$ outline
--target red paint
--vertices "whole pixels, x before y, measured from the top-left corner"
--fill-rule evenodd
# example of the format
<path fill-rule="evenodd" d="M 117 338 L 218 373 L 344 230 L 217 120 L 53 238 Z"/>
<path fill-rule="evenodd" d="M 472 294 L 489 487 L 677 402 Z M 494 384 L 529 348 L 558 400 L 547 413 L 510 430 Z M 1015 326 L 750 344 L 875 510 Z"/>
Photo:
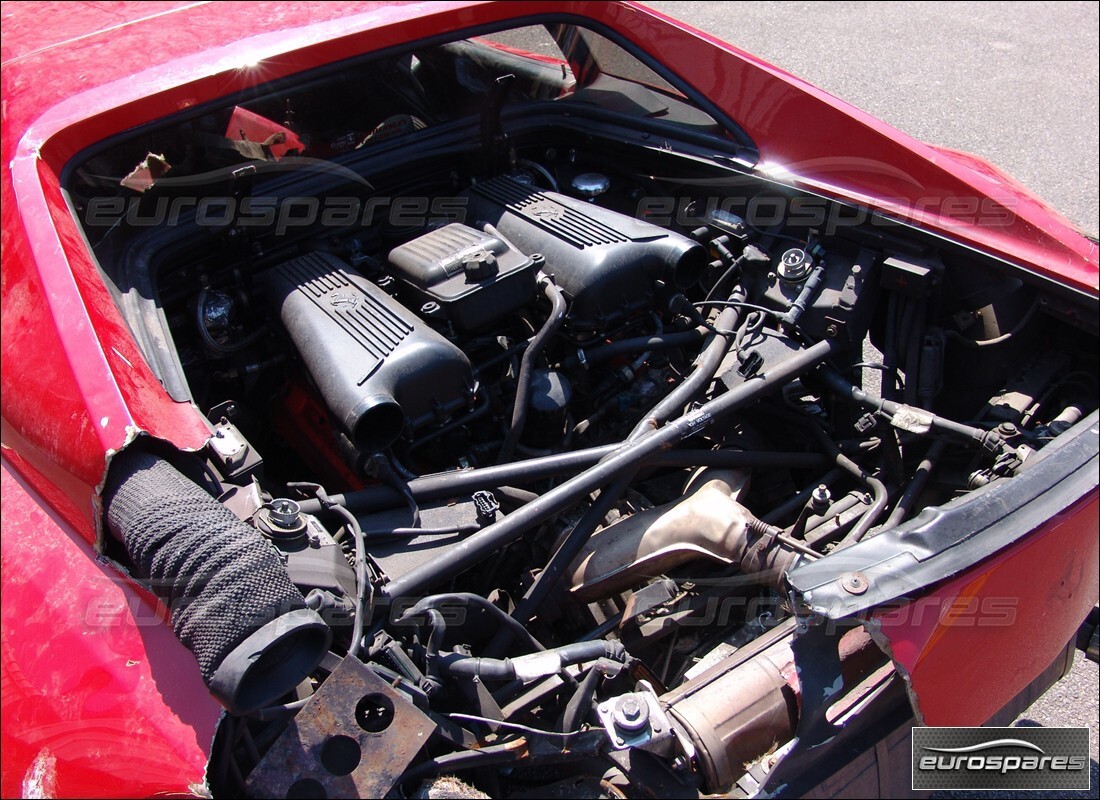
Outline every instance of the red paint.
<path fill-rule="evenodd" d="M 896 660 L 909 675 L 925 724 L 940 726 L 980 726 L 1041 674 L 1073 637 L 1097 599 L 1098 570 L 1100 566 L 1097 531 L 1098 499 L 1094 492 L 1037 529 L 1016 545 L 967 571 L 922 598 L 898 609 L 875 614 Z"/>
<path fill-rule="evenodd" d="M 228 138 L 260 143 L 267 141 L 272 137 L 281 137 L 269 146 L 272 155 L 277 161 L 290 151 L 300 155 L 306 149 L 296 134 L 289 129 L 260 115 L 241 107 L 235 107 L 224 135 Z"/>
<path fill-rule="evenodd" d="M 324 403 L 311 388 L 304 375 L 289 383 L 273 399 L 272 421 L 276 435 L 291 446 L 303 460 L 309 474 L 315 476 L 331 492 L 344 492 L 364 488 L 364 482 L 349 466 L 338 450 L 330 413 Z"/>
<path fill-rule="evenodd" d="M 282 76 L 430 35 L 542 12 L 588 17 L 656 55 L 671 69 L 739 122 L 759 146 L 763 165 L 796 171 L 800 184 L 885 210 L 1096 296 L 1097 249 L 1051 209 L 979 159 L 925 146 L 765 63 L 639 5 L 627 3 L 283 3 L 198 5 L 119 3 L 87 5 L 10 4 L 4 6 L 0 188 L 2 215 L 0 434 L 5 448 L 3 561 L 4 795 L 18 794 L 25 769 L 46 741 L 57 747 L 59 795 L 181 793 L 197 777 L 214 711 L 188 655 L 163 625 L 88 629 L 80 605 L 99 596 L 127 602 L 138 594 L 95 561 L 89 543 L 96 539 L 95 493 L 109 456 L 139 430 L 189 450 L 201 447 L 209 432 L 195 409 L 168 397 L 150 371 L 104 285 L 60 190 L 59 175 L 79 150 L 123 130 Z M 977 197 L 1003 216 L 1001 224 L 972 225 L 951 201 Z M 1095 498 L 1081 522 L 1067 519 L 1061 525 L 1095 525 Z M 34 495 L 14 486 L 7 468 L 17 470 Z M 802 134 L 805 119 L 815 120 L 813 137 Z"/>
<path fill-rule="evenodd" d="M 660 59 L 739 122 L 759 146 L 762 165 L 781 167 L 799 176 L 795 184 L 880 209 L 889 214 L 1002 257 L 1033 272 L 1062 280 L 1096 297 L 1098 290 L 1098 248 L 1077 229 L 1025 188 L 982 159 L 922 143 L 821 90 L 765 62 L 654 11 L 629 15 L 623 10 L 606 9 L 606 16 L 620 18 L 636 43 L 660 41 Z M 979 225 L 966 205 L 974 200 L 983 216 Z M 808 135 L 805 120 L 813 120 L 812 133 Z M 661 21 L 675 26 L 675 32 L 660 26 Z"/>
<path fill-rule="evenodd" d="M 0 486 L 4 534 L 0 539 L 3 638 L 0 642 L 3 765 L 0 796 L 25 796 L 23 785 L 38 759 L 44 788 L 54 787 L 51 796 L 86 797 L 148 796 L 186 793 L 188 785 L 202 785 L 206 761 L 220 709 L 203 685 L 192 655 L 177 641 L 156 608 L 109 565 L 97 562 L 89 545 L 71 529 L 47 513 L 10 470 L 5 459 Z"/>

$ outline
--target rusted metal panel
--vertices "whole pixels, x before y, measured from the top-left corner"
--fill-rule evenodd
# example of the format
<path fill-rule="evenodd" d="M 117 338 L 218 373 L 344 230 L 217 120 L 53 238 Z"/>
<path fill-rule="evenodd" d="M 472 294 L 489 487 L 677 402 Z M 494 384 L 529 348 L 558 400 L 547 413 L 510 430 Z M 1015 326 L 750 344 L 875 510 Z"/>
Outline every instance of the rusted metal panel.
<path fill-rule="evenodd" d="M 248 795 L 259 797 L 383 797 L 411 763 L 436 728 L 436 724 L 403 696 L 356 659 L 345 658 L 290 724 L 252 773 L 248 782 Z"/>

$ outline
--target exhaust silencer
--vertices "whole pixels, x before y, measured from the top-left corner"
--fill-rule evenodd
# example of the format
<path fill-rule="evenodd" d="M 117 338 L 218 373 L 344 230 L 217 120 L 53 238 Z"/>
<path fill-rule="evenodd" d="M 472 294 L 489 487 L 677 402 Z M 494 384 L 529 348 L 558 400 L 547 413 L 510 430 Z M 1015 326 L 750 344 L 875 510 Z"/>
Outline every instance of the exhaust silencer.
<path fill-rule="evenodd" d="M 204 680 L 216 698 L 231 711 L 241 715 L 274 703 L 309 675 L 327 652 L 332 632 L 317 613 L 307 608 L 301 592 L 293 585 L 279 557 L 263 537 L 164 460 L 152 454 L 128 450 L 118 454 L 112 463 L 103 498 L 108 528 L 125 547 L 138 578 L 149 581 L 153 590 L 167 605 L 175 635 L 195 656 Z"/>
<path fill-rule="evenodd" d="M 758 648 L 749 646 L 720 661 L 691 680 L 661 696 L 660 701 L 695 746 L 706 793 L 723 794 L 729 792 L 751 763 L 794 737 L 802 710 L 802 687 L 792 645 L 794 622 L 790 620 L 769 634 L 771 642 Z M 858 627 L 845 632 L 836 643 L 843 689 L 832 700 L 838 701 L 887 661 L 864 628 Z"/>

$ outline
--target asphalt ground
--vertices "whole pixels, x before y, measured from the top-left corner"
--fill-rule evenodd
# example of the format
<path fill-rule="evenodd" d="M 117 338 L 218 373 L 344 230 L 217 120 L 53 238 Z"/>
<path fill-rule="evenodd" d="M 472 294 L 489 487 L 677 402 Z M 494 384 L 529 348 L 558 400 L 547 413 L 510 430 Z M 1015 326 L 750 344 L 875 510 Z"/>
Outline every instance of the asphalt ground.
<path fill-rule="evenodd" d="M 822 88 L 921 140 L 981 155 L 1018 179 L 1082 229 L 1095 236 L 1098 232 L 1100 171 L 1100 5 L 1093 3 L 910 2 L 744 3 L 720 2 L 649 2 L 649 6 L 710 33 Z"/>
<path fill-rule="evenodd" d="M 651 6 L 756 55 L 874 115 L 920 140 L 978 154 L 1015 177 L 1087 233 L 1097 235 L 1100 157 L 1100 5 L 1094 3 L 904 2 L 880 3 L 844 2 L 813 3 L 649 2 Z M 1016 721 L 1017 726 L 1090 727 L 1091 792 L 1015 792 L 1012 797 L 1097 797 L 1100 725 L 1100 676 L 1097 665 L 1078 655 L 1073 670 Z M 989 792 L 938 793 L 935 797 L 991 797 Z"/>

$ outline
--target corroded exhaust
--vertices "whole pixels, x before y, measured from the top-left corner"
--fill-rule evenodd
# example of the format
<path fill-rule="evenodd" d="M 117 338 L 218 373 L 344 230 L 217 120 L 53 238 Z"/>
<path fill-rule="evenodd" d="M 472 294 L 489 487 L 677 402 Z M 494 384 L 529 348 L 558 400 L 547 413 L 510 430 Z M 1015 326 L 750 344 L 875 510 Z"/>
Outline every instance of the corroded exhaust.
<path fill-rule="evenodd" d="M 790 634 L 745 657 L 737 652 L 681 686 L 661 696 L 660 702 L 691 740 L 708 792 L 726 793 L 746 771 L 746 766 L 793 738 L 797 729 L 802 703 L 802 690 Z M 856 627 L 842 635 L 837 644 L 844 689 L 848 690 L 885 662 L 885 657 L 863 627 Z"/>
<path fill-rule="evenodd" d="M 578 599 L 590 601 L 636 586 L 677 566 L 699 559 L 739 565 L 744 574 L 757 576 L 762 582 L 773 582 L 798 559 L 797 554 L 774 546 L 767 533 L 738 499 L 749 482 L 749 473 L 742 470 L 708 470 L 700 474 L 684 499 L 634 514 L 595 533 L 571 567 L 572 591 Z"/>

